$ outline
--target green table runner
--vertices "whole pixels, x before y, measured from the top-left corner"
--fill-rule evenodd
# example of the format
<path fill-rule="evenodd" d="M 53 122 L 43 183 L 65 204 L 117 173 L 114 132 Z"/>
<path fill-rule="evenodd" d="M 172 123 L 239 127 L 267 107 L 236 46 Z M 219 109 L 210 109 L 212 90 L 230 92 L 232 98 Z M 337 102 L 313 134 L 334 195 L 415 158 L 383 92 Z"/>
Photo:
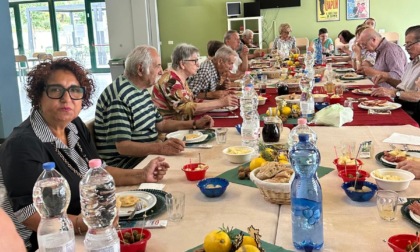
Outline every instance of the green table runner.
<path fill-rule="evenodd" d="M 274 245 L 264 241 L 261 241 L 262 248 L 266 251 L 264 252 L 293 252 L 289 250 L 287 250 L 279 246 Z M 203 248 L 203 244 L 202 244 L 186 251 L 187 252 L 193 252 L 199 249 L 201 249 Z M 232 232 L 236 235 L 240 233 L 241 231 L 242 230 L 236 229 L 235 228 Z M 242 231 L 242 232 L 246 234 L 248 233 Z M 204 241 L 204 236 L 203 239 Z M 263 233 L 263 230 L 262 231 Z"/>
<path fill-rule="evenodd" d="M 223 178 L 229 181 L 230 182 L 247 186 L 256 188 L 255 184 L 250 180 L 248 179 L 240 180 L 238 177 L 238 169 L 241 167 L 245 167 L 249 166 L 249 162 L 241 165 L 225 172 L 217 176 L 218 177 Z M 321 166 L 319 166 L 317 170 L 318 176 L 320 178 L 324 176 L 334 170 L 333 168 L 329 168 Z"/>

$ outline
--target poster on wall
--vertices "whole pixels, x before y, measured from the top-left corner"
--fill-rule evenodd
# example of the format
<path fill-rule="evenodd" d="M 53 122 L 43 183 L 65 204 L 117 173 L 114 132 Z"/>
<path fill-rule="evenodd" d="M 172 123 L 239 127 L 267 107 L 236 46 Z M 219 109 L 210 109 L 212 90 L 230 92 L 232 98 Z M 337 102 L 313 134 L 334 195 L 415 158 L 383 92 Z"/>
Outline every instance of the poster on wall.
<path fill-rule="evenodd" d="M 332 21 L 339 21 L 340 19 L 340 10 L 339 12 L 340 4 L 340 0 L 316 0 L 317 4 L 317 22 Z"/>
<path fill-rule="evenodd" d="M 369 0 L 345 0 L 347 1 L 346 6 L 346 16 L 347 20 L 364 19 L 369 18 L 370 14 L 370 11 Z"/>

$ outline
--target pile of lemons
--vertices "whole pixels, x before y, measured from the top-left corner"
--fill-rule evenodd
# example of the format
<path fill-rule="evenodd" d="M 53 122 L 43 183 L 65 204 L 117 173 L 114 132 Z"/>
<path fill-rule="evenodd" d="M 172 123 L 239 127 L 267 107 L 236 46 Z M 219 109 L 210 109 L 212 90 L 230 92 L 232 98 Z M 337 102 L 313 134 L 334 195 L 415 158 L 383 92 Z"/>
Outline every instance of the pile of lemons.
<path fill-rule="evenodd" d="M 276 161 L 280 163 L 281 164 L 290 164 L 288 159 L 287 152 L 283 151 L 282 151 L 278 153 L 274 150 L 270 148 L 266 148 L 262 151 L 261 151 L 259 156 L 255 158 L 252 159 L 249 166 L 250 170 L 251 171 L 255 169 L 260 167 L 269 161 Z"/>

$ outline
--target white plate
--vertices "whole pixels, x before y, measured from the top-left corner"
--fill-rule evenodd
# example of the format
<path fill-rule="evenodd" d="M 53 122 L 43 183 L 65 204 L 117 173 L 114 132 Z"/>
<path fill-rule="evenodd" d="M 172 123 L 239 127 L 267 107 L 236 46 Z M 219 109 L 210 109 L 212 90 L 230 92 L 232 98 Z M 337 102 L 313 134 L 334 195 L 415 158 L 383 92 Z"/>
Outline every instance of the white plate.
<path fill-rule="evenodd" d="M 218 109 L 214 109 L 209 112 L 227 112 L 236 110 L 239 107 L 237 106 L 230 106 L 221 108 Z"/>
<path fill-rule="evenodd" d="M 359 103 L 358 107 L 363 109 L 367 109 L 384 110 L 393 110 L 397 109 L 401 107 L 401 104 L 398 103 L 388 102 L 383 106 L 368 106 L 364 105 L 361 103 Z"/>
<path fill-rule="evenodd" d="M 406 152 L 407 156 L 408 156 L 416 158 L 420 158 L 420 152 L 416 152 L 408 151 Z M 382 154 L 381 158 L 381 162 L 382 161 L 385 163 L 396 166 L 399 163 L 395 162 L 391 162 L 386 160 Z"/>
<path fill-rule="evenodd" d="M 290 99 L 290 94 L 286 94 L 288 95 L 284 95 L 278 96 L 276 98 L 276 102 L 279 99 L 284 99 L 286 102 L 291 103 L 299 103 L 300 101 L 300 95 L 296 95 L 295 94 L 294 99 Z"/>
<path fill-rule="evenodd" d="M 120 196 L 132 195 L 138 197 L 140 200 L 143 207 L 142 209 L 136 212 L 136 214 L 138 214 L 146 211 L 152 208 L 156 204 L 157 200 L 156 196 L 148 192 L 142 191 L 123 191 L 125 192 L 120 192 L 116 194 L 117 197 Z M 130 207 L 121 207 L 119 210 L 119 216 L 124 217 L 130 216 L 130 215 L 134 209 L 135 205 Z"/>
<path fill-rule="evenodd" d="M 363 89 L 364 88 L 360 89 L 356 89 L 352 90 L 352 93 L 357 94 L 365 95 L 369 95 L 371 94 L 373 90 L 371 88 L 367 88 Z"/>
<path fill-rule="evenodd" d="M 334 62 L 333 61 L 332 66 L 339 66 L 346 65 L 349 63 L 345 62 Z"/>
<path fill-rule="evenodd" d="M 342 75 L 344 76 L 341 76 L 341 79 L 344 80 L 351 80 L 364 79 L 364 75 L 347 76 Z"/>
<path fill-rule="evenodd" d="M 192 133 L 189 133 L 189 130 L 178 130 L 180 131 L 173 132 L 166 135 L 166 138 L 176 138 L 180 140 L 183 140 L 184 136 L 185 136 Z M 192 135 L 193 134 L 196 134 L 197 136 L 197 137 L 186 140 L 187 143 L 191 143 L 198 140 L 199 139 L 203 137 L 203 136 L 202 132 L 198 131 L 193 131 Z"/>
<path fill-rule="evenodd" d="M 335 69 L 334 70 L 334 71 L 339 72 L 354 72 L 354 69 L 352 68 L 337 68 Z"/>
<path fill-rule="evenodd" d="M 409 209 L 409 214 L 412 219 L 413 220 L 418 223 L 420 224 L 420 216 L 414 213 L 410 210 Z"/>
<path fill-rule="evenodd" d="M 190 140 L 186 142 L 188 143 L 198 143 L 204 141 L 208 136 L 208 134 L 203 134 L 202 136 L 193 140 Z"/>

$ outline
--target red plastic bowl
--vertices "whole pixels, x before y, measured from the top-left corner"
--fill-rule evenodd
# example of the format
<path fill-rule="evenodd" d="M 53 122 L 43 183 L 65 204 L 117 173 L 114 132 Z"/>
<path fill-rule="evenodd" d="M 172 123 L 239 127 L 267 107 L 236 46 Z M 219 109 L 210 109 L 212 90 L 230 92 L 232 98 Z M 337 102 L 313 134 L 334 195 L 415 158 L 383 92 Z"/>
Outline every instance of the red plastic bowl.
<path fill-rule="evenodd" d="M 335 104 L 340 103 L 344 101 L 344 97 L 335 98 L 331 98 L 330 96 L 329 101 L 330 99 L 330 104 Z"/>
<path fill-rule="evenodd" d="M 348 169 L 344 169 L 338 172 L 338 176 L 342 178 L 343 180 L 343 182 L 349 182 L 353 181 L 354 183 L 356 176 L 356 169 L 352 169 L 346 168 Z M 358 171 L 360 175 L 359 176 L 357 179 L 357 181 L 365 181 L 366 179 L 366 178 L 370 177 L 370 174 L 367 172 L 363 170 L 359 169 Z"/>
<path fill-rule="evenodd" d="M 415 235 L 407 234 L 400 234 L 398 235 L 391 236 L 388 240 L 388 245 L 392 248 L 394 252 L 405 252 L 406 250 L 406 248 L 410 241 L 412 243 L 416 241 L 417 237 Z"/>
<path fill-rule="evenodd" d="M 336 162 L 338 162 L 338 158 L 336 158 L 335 160 L 334 158 L 333 164 L 337 166 L 336 167 L 339 173 L 341 170 L 348 169 L 353 169 L 353 170 L 357 169 L 356 165 L 355 164 L 353 165 L 348 165 L 350 164 L 345 165 L 341 165 Z M 359 167 L 364 164 L 363 163 L 360 159 L 359 159 L 357 159 L 357 160 Z"/>
<path fill-rule="evenodd" d="M 151 234 L 149 230 L 140 228 L 126 228 L 128 229 L 124 229 L 117 232 L 120 240 L 120 251 L 123 252 L 142 252 L 146 251 L 146 246 L 149 239 L 151 238 Z M 124 233 L 128 232 L 130 233 L 136 229 L 138 233 L 142 233 L 143 235 L 143 239 L 137 242 L 130 244 L 124 244 L 123 241 L 122 237 Z"/>
<path fill-rule="evenodd" d="M 185 172 L 186 176 L 189 181 L 194 181 L 201 180 L 205 178 L 205 174 L 208 167 L 205 169 L 196 170 L 199 164 L 201 164 L 205 165 L 204 163 L 191 163 L 183 166 L 182 170 Z"/>

